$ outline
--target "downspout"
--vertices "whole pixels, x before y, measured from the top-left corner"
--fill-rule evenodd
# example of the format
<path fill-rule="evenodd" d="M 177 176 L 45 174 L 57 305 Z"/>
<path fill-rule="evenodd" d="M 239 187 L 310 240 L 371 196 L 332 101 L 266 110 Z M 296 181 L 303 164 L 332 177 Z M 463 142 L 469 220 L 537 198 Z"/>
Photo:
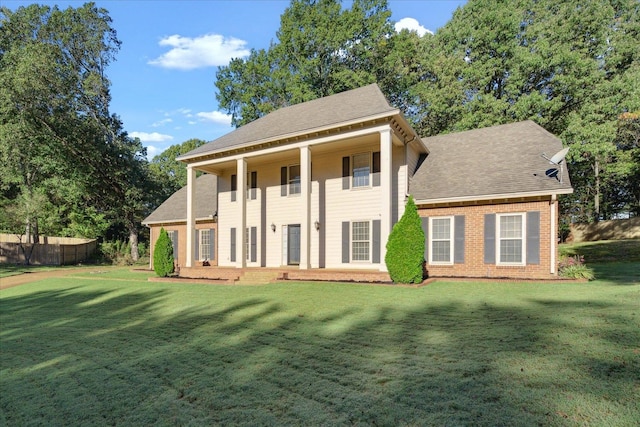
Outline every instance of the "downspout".
<path fill-rule="evenodd" d="M 550 273 L 555 276 L 556 272 L 556 259 L 557 237 L 556 225 L 557 225 L 556 213 L 557 201 L 557 194 L 552 194 L 550 204 Z"/>

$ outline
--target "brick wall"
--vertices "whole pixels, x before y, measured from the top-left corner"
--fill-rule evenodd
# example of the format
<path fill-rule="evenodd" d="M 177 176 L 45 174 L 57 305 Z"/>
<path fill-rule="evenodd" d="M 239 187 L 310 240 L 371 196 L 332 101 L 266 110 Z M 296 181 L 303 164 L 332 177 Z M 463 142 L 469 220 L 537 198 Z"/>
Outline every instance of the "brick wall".
<path fill-rule="evenodd" d="M 155 224 L 150 226 L 150 238 L 151 242 L 150 251 L 150 268 L 153 268 L 153 250 L 161 229 L 163 226 L 166 231 L 178 231 L 178 251 L 177 262 L 178 266 L 182 267 L 186 265 L 186 223 L 173 223 L 171 224 L 157 225 Z M 215 229 L 215 242 L 212 243 L 215 245 L 214 253 L 215 259 L 209 260 L 212 266 L 217 265 L 218 257 L 218 242 L 217 223 L 210 221 L 198 221 L 195 226 L 196 230 L 203 229 Z M 202 264 L 202 262 L 197 261 L 193 264 L 197 266 Z"/>
<path fill-rule="evenodd" d="M 465 237 L 464 264 L 442 265 L 430 265 L 427 261 L 426 268 L 429 277 L 470 277 L 551 279 L 558 276 L 550 272 L 551 267 L 550 200 L 538 200 L 516 203 L 489 204 L 466 206 L 427 208 L 419 208 L 419 214 L 423 217 L 465 215 Z M 517 213 L 525 213 L 532 211 L 540 211 L 540 263 L 536 265 L 512 266 L 501 266 L 484 263 L 484 220 L 485 214 Z M 553 236 L 555 259 L 557 265 L 557 239 Z M 558 204 L 554 203 L 553 208 L 557 219 Z"/>

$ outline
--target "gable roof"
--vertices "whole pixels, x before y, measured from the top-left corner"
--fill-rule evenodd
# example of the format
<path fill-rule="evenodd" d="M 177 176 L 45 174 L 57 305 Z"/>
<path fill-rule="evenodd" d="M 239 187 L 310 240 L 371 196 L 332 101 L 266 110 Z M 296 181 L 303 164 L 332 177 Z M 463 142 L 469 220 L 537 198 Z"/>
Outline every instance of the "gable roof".
<path fill-rule="evenodd" d="M 557 179 L 546 176 L 546 172 L 555 166 L 540 156 L 543 152 L 549 157 L 562 149 L 562 141 L 531 120 L 516 123 L 436 136 L 423 139 L 430 153 L 410 181 L 410 192 L 417 202 L 432 203 L 461 200 L 486 199 L 496 196 L 502 198 L 517 195 L 529 194 L 534 195 L 572 193 L 572 189 L 566 164 L 564 167 L 562 184 Z"/>
<path fill-rule="evenodd" d="M 177 158 L 177 160 L 187 161 L 194 158 L 234 147 L 238 147 L 273 141 L 351 122 L 355 122 L 372 117 L 383 117 L 399 114 L 399 110 L 390 106 L 377 84 L 372 84 L 360 88 L 286 107 L 276 110 L 256 120 L 244 125 L 221 137 L 197 148 Z"/>
<path fill-rule="evenodd" d="M 141 223 L 147 225 L 155 223 L 178 222 L 186 222 L 187 216 L 187 187 L 185 186 L 174 193 L 146 218 Z M 195 180 L 195 215 L 196 219 L 212 218 L 212 215 L 217 212 L 217 176 L 209 174 L 204 174 Z"/>

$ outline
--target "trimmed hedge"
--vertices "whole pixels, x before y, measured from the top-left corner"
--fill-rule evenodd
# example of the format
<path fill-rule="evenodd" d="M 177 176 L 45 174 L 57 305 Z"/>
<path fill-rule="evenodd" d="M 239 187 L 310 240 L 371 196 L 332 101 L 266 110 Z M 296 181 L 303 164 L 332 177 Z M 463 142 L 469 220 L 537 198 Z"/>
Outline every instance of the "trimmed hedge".
<path fill-rule="evenodd" d="M 154 247 L 153 264 L 155 273 L 161 277 L 166 277 L 174 272 L 174 262 L 172 242 L 164 228 L 161 228 L 159 236 Z"/>
<path fill-rule="evenodd" d="M 424 259 L 425 237 L 421 224 L 421 220 L 412 196 L 410 196 L 406 204 L 404 214 L 398 223 L 396 223 L 391 232 L 386 247 L 386 251 L 385 262 L 391 278 L 395 283 L 421 283 L 423 279 L 423 269 Z"/>

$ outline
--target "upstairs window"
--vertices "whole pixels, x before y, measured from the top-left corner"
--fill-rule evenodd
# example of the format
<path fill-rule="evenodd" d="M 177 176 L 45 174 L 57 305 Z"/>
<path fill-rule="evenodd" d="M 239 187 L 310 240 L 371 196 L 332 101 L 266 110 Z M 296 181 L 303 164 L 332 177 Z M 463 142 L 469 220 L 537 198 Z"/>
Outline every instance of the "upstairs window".
<path fill-rule="evenodd" d="M 359 154 L 353 155 L 352 160 L 353 167 L 352 168 L 352 185 L 354 188 L 361 187 L 368 187 L 370 182 L 371 160 L 371 153 L 361 153 Z"/>

